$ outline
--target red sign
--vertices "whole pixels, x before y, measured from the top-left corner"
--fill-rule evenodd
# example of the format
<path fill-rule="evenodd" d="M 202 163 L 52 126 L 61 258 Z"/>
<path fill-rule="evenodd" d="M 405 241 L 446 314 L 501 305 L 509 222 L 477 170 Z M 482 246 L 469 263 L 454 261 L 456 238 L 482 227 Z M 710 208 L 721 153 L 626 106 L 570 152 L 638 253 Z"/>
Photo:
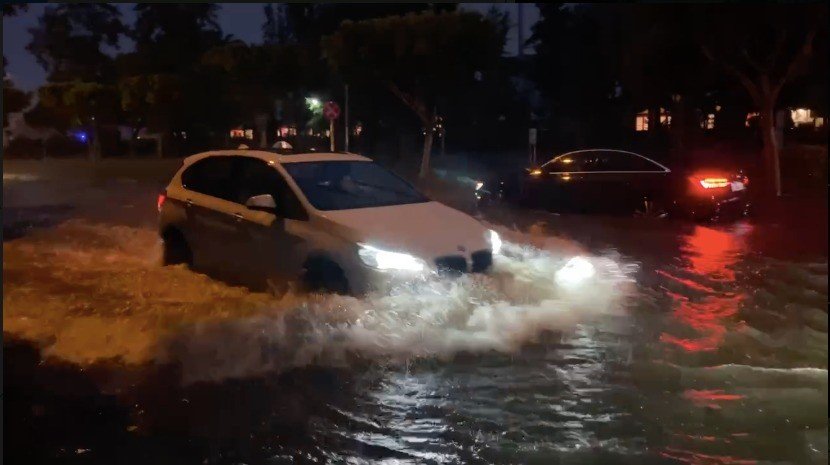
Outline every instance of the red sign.
<path fill-rule="evenodd" d="M 329 101 L 325 103 L 323 110 L 323 115 L 326 119 L 330 120 L 334 120 L 338 118 L 340 114 L 340 107 L 335 101 Z"/>

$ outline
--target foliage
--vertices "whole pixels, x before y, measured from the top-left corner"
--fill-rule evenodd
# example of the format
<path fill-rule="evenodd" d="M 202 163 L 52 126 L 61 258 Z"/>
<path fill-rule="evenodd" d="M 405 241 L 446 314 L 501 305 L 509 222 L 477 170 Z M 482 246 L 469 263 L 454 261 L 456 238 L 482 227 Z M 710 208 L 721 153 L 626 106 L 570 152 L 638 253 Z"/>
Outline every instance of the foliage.
<path fill-rule="evenodd" d="M 2 16 L 9 17 L 17 15 L 19 12 L 28 10 L 28 6 L 29 5 L 25 4 L 3 3 L 2 8 Z"/>
<path fill-rule="evenodd" d="M 323 44 L 326 58 L 332 69 L 343 74 L 348 81 L 368 81 L 384 84 L 409 107 L 414 111 L 424 125 L 429 125 L 432 119 L 431 106 L 437 97 L 450 95 L 461 87 L 472 83 L 476 72 L 485 72 L 495 67 L 503 49 L 503 40 L 491 23 L 474 13 L 446 13 L 436 14 L 429 12 L 355 22 L 347 21 L 332 35 L 325 38 Z"/>
<path fill-rule="evenodd" d="M 94 121 L 103 122 L 114 122 L 117 117 L 115 110 L 117 108 L 118 96 L 114 86 L 94 82 L 76 81 L 64 82 L 47 84 L 38 90 L 39 104 L 45 108 L 55 109 L 70 117 L 67 126 L 89 124 Z"/>
<path fill-rule="evenodd" d="M 430 11 L 435 13 L 455 10 L 455 4 L 407 3 L 335 3 L 318 4 L 288 3 L 283 5 L 288 31 L 294 41 L 315 46 L 319 43 L 321 38 L 334 32 L 345 21 L 356 21 Z"/>
<path fill-rule="evenodd" d="M 202 54 L 211 48 L 226 42 L 230 39 L 223 35 L 216 18 L 218 5 L 210 3 L 186 3 L 182 4 L 140 3 L 134 7 L 137 15 L 135 25 L 130 34 L 136 44 L 136 61 L 140 62 L 144 72 L 175 72 L 185 74 L 192 73 L 194 65 L 198 64 Z"/>
<path fill-rule="evenodd" d="M 696 15 L 691 19 L 698 28 L 697 35 L 703 54 L 737 80 L 745 89 L 758 112 L 762 138 L 767 191 L 778 196 L 782 195 L 779 158 L 781 142 L 775 134 L 776 123 L 774 114 L 782 89 L 797 76 L 804 73 L 813 56 L 813 50 L 816 38 L 821 32 L 826 43 L 826 28 L 827 6 L 823 4 L 756 5 L 750 12 L 735 5 L 708 5 L 695 10 Z M 826 55 L 818 59 L 826 61 Z"/>
<path fill-rule="evenodd" d="M 47 6 L 36 27 L 30 29 L 31 40 L 26 48 L 34 55 L 38 62 L 48 73 L 48 80 L 54 82 L 78 79 L 87 80 L 99 80 L 111 78 L 111 59 L 100 49 L 105 45 L 117 48 L 119 38 L 126 30 L 120 19 L 120 13 L 114 5 L 101 3 L 71 3 Z"/>
<path fill-rule="evenodd" d="M 169 123 L 176 120 L 176 115 L 180 115 L 183 89 L 183 83 L 179 76 L 172 74 L 145 74 L 122 78 L 118 84 L 118 89 L 121 108 L 137 128 L 146 123 L 153 129 L 160 129 L 162 122 Z"/>
<path fill-rule="evenodd" d="M 3 108 L 3 126 L 5 129 L 8 125 L 8 118 L 9 114 L 21 111 L 29 105 L 30 98 L 29 94 L 18 89 L 14 86 L 10 79 L 4 78 L 3 81 L 3 98 L 2 102 Z"/>
<path fill-rule="evenodd" d="M 505 41 L 493 23 L 474 13 L 439 13 L 427 12 L 354 22 L 345 20 L 334 34 L 323 39 L 322 45 L 326 59 L 333 70 L 343 75 L 348 82 L 362 83 L 369 82 L 382 84 L 415 114 L 426 131 L 421 169 L 421 175 L 425 176 L 428 170 L 431 147 L 434 106 L 439 100 L 447 98 L 459 90 L 474 83 L 477 73 L 484 75 L 497 66 Z"/>

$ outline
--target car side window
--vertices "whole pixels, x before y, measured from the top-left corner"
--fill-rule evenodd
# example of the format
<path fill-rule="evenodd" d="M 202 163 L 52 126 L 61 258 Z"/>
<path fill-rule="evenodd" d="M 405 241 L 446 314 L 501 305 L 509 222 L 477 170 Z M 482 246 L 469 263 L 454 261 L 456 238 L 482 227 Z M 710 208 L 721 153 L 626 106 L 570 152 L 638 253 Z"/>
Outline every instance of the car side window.
<path fill-rule="evenodd" d="M 195 163 L 184 171 L 181 177 L 183 187 L 192 191 L 230 201 L 232 188 L 233 161 L 231 157 L 223 156 L 215 156 L 203 159 Z"/>
<path fill-rule="evenodd" d="M 563 173 L 583 171 L 584 158 L 582 153 L 577 153 L 573 154 L 564 154 L 554 159 L 546 165 L 547 172 L 559 173 L 559 172 Z"/>
<path fill-rule="evenodd" d="M 561 172 L 565 173 L 582 172 L 664 172 L 662 168 L 656 164 L 644 158 L 630 153 L 598 150 L 592 150 L 563 155 L 555 159 L 547 165 L 549 172 Z"/>
<path fill-rule="evenodd" d="M 283 176 L 273 167 L 261 160 L 247 157 L 238 157 L 235 174 L 236 186 L 232 201 L 243 205 L 251 197 L 258 195 L 268 194 L 272 195 L 277 206 L 277 214 L 283 218 L 296 219 L 307 219 L 307 213 L 288 185 Z"/>
<path fill-rule="evenodd" d="M 622 152 L 611 152 L 597 151 L 597 158 L 604 159 L 604 171 L 611 171 L 634 172 L 661 172 L 665 170 L 653 162 L 644 158 L 633 154 Z"/>

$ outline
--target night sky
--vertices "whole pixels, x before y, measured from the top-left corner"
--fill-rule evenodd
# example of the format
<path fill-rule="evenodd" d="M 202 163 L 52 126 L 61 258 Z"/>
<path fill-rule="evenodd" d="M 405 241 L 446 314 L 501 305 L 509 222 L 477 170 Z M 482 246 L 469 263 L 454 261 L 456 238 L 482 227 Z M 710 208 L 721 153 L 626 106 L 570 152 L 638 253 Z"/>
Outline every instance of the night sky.
<path fill-rule="evenodd" d="M 31 38 L 28 29 L 37 25 L 37 19 L 42 13 L 47 4 L 29 4 L 28 11 L 11 18 L 3 18 L 3 53 L 9 63 L 6 71 L 18 87 L 24 90 L 34 90 L 45 82 L 45 72 L 24 48 Z M 225 34 L 231 34 L 236 38 L 249 43 L 261 43 L 261 28 L 264 18 L 261 4 L 251 3 L 235 3 L 233 4 L 222 4 L 218 17 L 219 23 Z M 464 4 L 460 8 L 484 13 L 493 5 L 511 14 L 511 22 L 515 25 L 517 4 L 506 4 L 470 3 Z M 530 28 L 540 15 L 534 4 L 525 4 L 524 9 L 525 25 L 525 38 L 530 37 Z M 130 24 L 136 19 L 132 8 L 134 4 L 123 3 L 117 5 L 122 12 L 124 22 Z M 515 26 L 504 51 L 508 54 L 515 54 L 517 50 Z M 133 46 L 129 40 L 122 39 L 122 49 L 129 50 Z"/>

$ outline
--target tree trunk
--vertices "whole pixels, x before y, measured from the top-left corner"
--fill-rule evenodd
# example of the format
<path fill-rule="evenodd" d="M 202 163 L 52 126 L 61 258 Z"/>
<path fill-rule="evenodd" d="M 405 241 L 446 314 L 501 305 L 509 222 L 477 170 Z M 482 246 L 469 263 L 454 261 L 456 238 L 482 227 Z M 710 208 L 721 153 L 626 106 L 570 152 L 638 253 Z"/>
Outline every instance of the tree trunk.
<path fill-rule="evenodd" d="M 156 138 L 156 150 L 157 158 L 163 158 L 164 156 L 164 133 L 160 131 L 157 135 Z"/>
<path fill-rule="evenodd" d="M 100 157 L 101 154 L 99 129 L 97 123 L 93 123 L 91 130 L 91 136 L 89 142 L 89 150 L 88 154 L 91 161 L 97 161 Z"/>
<path fill-rule="evenodd" d="M 433 132 L 431 127 L 426 127 L 421 165 L 420 167 L 419 176 L 422 179 L 426 178 L 429 173 L 430 156 L 432 148 L 433 140 Z"/>
<path fill-rule="evenodd" d="M 763 146 L 763 159 L 765 182 L 765 192 L 771 196 L 775 196 L 779 197 L 782 195 L 780 171 L 780 147 L 775 132 L 775 124 L 774 105 L 768 101 L 760 108 L 759 125 L 761 131 Z"/>
<path fill-rule="evenodd" d="M 129 145 L 129 157 L 137 157 L 137 153 L 138 135 L 140 131 L 140 127 L 135 127 L 131 132 L 130 136 Z"/>

